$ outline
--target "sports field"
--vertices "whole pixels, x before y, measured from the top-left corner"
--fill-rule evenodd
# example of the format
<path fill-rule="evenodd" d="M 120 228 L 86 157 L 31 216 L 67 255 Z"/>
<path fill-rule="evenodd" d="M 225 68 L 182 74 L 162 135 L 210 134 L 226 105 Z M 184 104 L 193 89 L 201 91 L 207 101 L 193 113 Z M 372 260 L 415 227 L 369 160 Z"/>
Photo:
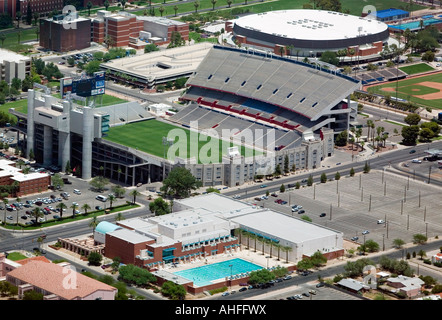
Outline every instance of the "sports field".
<path fill-rule="evenodd" d="M 429 65 L 425 63 L 420 63 L 416 64 L 398 68 L 409 75 L 411 75 L 426 72 L 435 70 L 434 69 L 434 68 Z"/>
<path fill-rule="evenodd" d="M 198 156 L 199 163 L 206 163 L 205 158 L 213 159 L 213 163 L 222 162 L 222 155 L 226 154 L 227 150 L 223 150 L 223 145 L 222 140 L 209 137 L 203 134 L 198 134 L 198 155 L 191 154 L 191 142 L 190 144 L 191 133 L 189 129 L 181 127 L 155 120 L 147 120 L 134 123 L 111 127 L 107 135 L 104 139 L 130 147 L 159 157 L 163 158 L 166 150 L 166 157 L 173 162 L 176 156 L 189 159 L 194 156 Z M 175 137 L 174 144 L 169 155 L 163 144 L 163 137 Z M 252 149 L 241 146 L 241 155 L 252 156 Z M 259 151 L 254 151 L 254 156 L 262 153 Z M 211 149 L 216 151 L 217 155 L 211 153 Z M 229 146 L 234 146 L 232 142 Z"/>
<path fill-rule="evenodd" d="M 442 72 L 435 74 L 398 81 L 398 83 L 394 81 L 384 84 L 376 86 L 368 87 L 366 91 L 378 94 L 384 95 L 389 95 L 392 97 L 396 97 L 396 85 L 397 87 L 397 97 L 409 101 L 414 102 L 420 105 L 438 109 L 442 109 Z"/>

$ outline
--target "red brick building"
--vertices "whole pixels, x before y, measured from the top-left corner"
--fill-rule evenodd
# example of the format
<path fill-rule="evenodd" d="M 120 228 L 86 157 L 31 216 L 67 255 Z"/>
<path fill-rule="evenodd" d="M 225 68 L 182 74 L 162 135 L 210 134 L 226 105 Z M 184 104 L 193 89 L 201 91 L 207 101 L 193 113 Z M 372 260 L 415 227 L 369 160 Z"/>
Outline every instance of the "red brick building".
<path fill-rule="evenodd" d="M 8 196 L 13 197 L 22 196 L 35 193 L 39 193 L 47 190 L 51 183 L 51 178 L 48 174 L 38 173 L 32 173 L 24 174 L 20 168 L 15 167 L 15 162 L 6 160 L 0 160 L 0 186 L 11 186 L 15 184 L 16 186 L 15 192 L 12 193 Z"/>
<path fill-rule="evenodd" d="M 28 2 L 30 5 L 32 13 L 36 12 L 44 15 L 45 14 L 52 12 L 54 10 L 62 10 L 63 8 L 63 0 L 19 0 L 19 8 L 24 18 L 27 12 Z"/>
<path fill-rule="evenodd" d="M 79 50 L 90 47 L 91 35 L 91 23 L 90 19 L 82 18 L 78 18 L 75 14 L 70 20 L 64 15 L 58 15 L 51 18 L 41 20 L 40 33 L 40 46 L 47 49 L 58 52 L 66 52 L 74 50 Z"/>

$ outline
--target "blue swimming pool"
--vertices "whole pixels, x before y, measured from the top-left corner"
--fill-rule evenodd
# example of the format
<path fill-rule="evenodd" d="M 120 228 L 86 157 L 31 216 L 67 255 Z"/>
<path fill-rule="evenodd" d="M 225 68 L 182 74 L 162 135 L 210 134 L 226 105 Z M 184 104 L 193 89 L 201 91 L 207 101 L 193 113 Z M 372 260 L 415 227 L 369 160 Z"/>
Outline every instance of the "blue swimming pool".
<path fill-rule="evenodd" d="M 389 25 L 390 28 L 398 29 L 402 30 L 406 30 L 407 28 L 411 30 L 415 30 L 420 28 L 420 19 L 419 21 L 415 21 L 402 24 L 398 25 Z M 425 26 L 442 23 L 442 19 L 431 18 L 429 19 L 424 19 L 424 26 Z"/>
<path fill-rule="evenodd" d="M 263 267 L 258 265 L 239 258 L 229 260 L 213 264 L 210 264 L 199 267 L 194 268 L 181 271 L 174 272 L 174 274 L 183 277 L 192 281 L 195 286 L 203 286 L 211 284 L 213 280 L 223 279 L 232 275 L 246 274 L 248 272 L 263 269 Z"/>

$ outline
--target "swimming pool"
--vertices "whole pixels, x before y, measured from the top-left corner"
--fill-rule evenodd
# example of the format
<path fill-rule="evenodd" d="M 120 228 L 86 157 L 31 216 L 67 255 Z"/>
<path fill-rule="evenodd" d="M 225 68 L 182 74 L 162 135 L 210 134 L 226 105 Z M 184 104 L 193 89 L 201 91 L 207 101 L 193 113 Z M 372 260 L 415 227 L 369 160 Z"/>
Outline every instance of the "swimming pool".
<path fill-rule="evenodd" d="M 389 25 L 390 29 L 391 28 L 403 30 L 409 29 L 412 30 L 420 29 L 420 19 L 419 21 L 415 21 L 402 24 L 398 25 Z M 440 19 L 432 18 L 430 19 L 424 19 L 424 26 L 425 26 L 442 23 L 442 20 Z"/>
<path fill-rule="evenodd" d="M 238 258 L 228 260 L 221 262 L 217 263 L 180 271 L 174 272 L 174 274 L 183 277 L 192 281 L 195 286 L 203 286 L 212 284 L 214 280 L 223 279 L 227 277 L 238 275 L 257 270 L 263 269 L 263 267 L 245 260 Z"/>

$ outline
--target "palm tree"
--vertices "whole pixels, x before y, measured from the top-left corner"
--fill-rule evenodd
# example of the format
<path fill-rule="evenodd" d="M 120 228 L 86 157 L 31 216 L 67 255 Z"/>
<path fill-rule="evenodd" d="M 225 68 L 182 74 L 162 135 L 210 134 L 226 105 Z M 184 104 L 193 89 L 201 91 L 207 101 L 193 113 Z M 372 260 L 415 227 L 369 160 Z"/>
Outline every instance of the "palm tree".
<path fill-rule="evenodd" d="M 9 200 L 5 197 L 3 198 L 4 210 L 4 217 L 3 224 L 6 225 L 6 206 L 9 202 Z"/>
<path fill-rule="evenodd" d="M 285 253 L 286 251 L 286 263 L 288 263 L 288 253 L 292 251 L 293 250 L 291 246 L 282 246 L 281 248 Z"/>
<path fill-rule="evenodd" d="M 74 219 L 75 215 L 75 212 L 78 207 L 78 205 L 76 204 L 72 204 L 70 208 L 73 210 L 72 212 L 72 216 Z"/>
<path fill-rule="evenodd" d="M 162 17 L 165 10 L 164 6 L 162 5 L 160 5 L 159 10 L 161 17 Z"/>
<path fill-rule="evenodd" d="M 197 10 L 199 6 L 200 5 L 198 1 L 195 1 L 193 5 L 194 5 L 195 9 L 195 13 L 197 13 Z"/>
<path fill-rule="evenodd" d="M 230 8 L 232 3 L 234 2 L 231 0 L 227 0 L 226 2 L 228 6 L 228 8 Z"/>
<path fill-rule="evenodd" d="M 108 0 L 105 0 L 103 4 L 105 7 L 106 11 L 107 11 L 110 4 Z"/>
<path fill-rule="evenodd" d="M 20 23 L 22 16 L 22 14 L 19 10 L 17 13 L 16 11 L 17 26 L 18 29 L 20 27 Z"/>
<path fill-rule="evenodd" d="M 122 213 L 123 212 L 118 212 L 115 218 L 115 221 L 120 221 L 125 219 Z"/>
<path fill-rule="evenodd" d="M 38 218 L 42 217 L 43 216 L 44 216 L 43 212 L 40 210 L 41 209 L 37 207 L 31 211 L 31 217 L 32 215 L 35 219 L 35 224 L 39 223 L 38 222 Z"/>
<path fill-rule="evenodd" d="M 133 203 L 131 204 L 135 204 L 136 202 L 136 197 L 142 194 L 137 190 L 135 189 L 131 191 L 130 194 L 133 198 Z"/>
<path fill-rule="evenodd" d="M 90 16 L 90 11 L 93 6 L 93 4 L 90 0 L 87 4 L 88 16 Z"/>
<path fill-rule="evenodd" d="M 86 203 L 82 205 L 81 208 L 83 211 L 84 209 L 84 213 L 86 216 L 88 212 L 87 211 L 92 208 Z"/>
<path fill-rule="evenodd" d="M 61 219 L 63 217 L 63 213 L 65 209 L 67 209 L 66 203 L 65 205 L 63 202 L 61 202 L 56 206 L 59 210 L 60 208 L 60 215 Z"/>
<path fill-rule="evenodd" d="M 2 44 L 2 48 L 4 44 L 5 39 L 6 41 L 6 36 L 3 32 L 1 33 L 0 34 L 0 40 Z"/>
<path fill-rule="evenodd" d="M 175 18 L 177 16 L 177 12 L 179 8 L 176 4 L 173 8 L 173 9 L 175 13 Z"/>
<path fill-rule="evenodd" d="M 215 6 L 217 2 L 217 0 L 211 0 L 212 6 L 212 10 L 216 9 L 215 8 Z"/>
<path fill-rule="evenodd" d="M 89 223 L 89 228 L 90 226 L 93 230 L 94 233 L 95 229 L 97 226 L 99 222 L 96 215 L 94 215 L 91 219 L 91 221 Z"/>
<path fill-rule="evenodd" d="M 111 194 L 108 198 L 110 203 L 110 209 L 112 209 L 113 202 L 117 199 L 116 198 L 115 196 Z"/>
<path fill-rule="evenodd" d="M 17 212 L 17 216 L 16 223 L 18 227 L 18 225 L 19 213 L 20 207 L 18 207 L 16 208 Z M 19 197 L 17 197 L 16 200 L 17 203 L 20 203 L 21 202 L 21 198 Z"/>

